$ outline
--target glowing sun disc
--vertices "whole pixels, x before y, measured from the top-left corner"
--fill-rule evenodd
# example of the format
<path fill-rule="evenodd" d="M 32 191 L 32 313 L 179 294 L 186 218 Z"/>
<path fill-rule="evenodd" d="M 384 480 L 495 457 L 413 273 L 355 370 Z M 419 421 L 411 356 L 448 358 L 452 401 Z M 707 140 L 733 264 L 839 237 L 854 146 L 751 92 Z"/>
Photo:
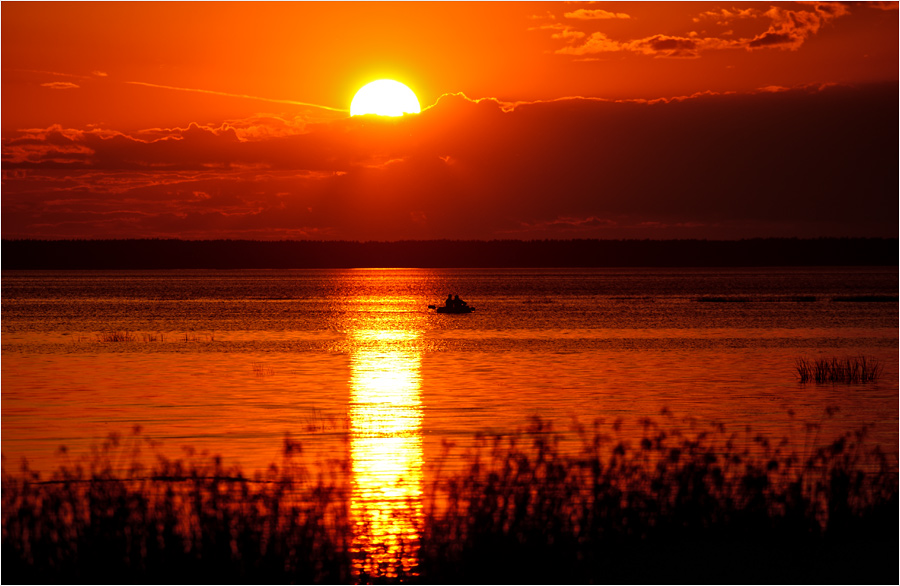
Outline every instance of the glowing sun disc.
<path fill-rule="evenodd" d="M 401 116 L 406 113 L 420 113 L 420 106 L 418 100 L 413 91 L 403 84 L 393 80 L 384 79 L 371 82 L 359 89 L 351 101 L 350 110 L 351 116 L 370 114 L 375 114 L 383 116 Z"/>

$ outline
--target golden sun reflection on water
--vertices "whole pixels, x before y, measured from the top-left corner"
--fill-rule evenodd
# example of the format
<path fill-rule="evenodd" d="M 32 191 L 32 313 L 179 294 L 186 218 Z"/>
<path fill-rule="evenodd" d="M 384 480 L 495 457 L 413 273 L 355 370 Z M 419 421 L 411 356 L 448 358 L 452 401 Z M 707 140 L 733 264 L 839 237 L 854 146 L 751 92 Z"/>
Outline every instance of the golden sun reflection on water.
<path fill-rule="evenodd" d="M 352 479 L 351 513 L 354 525 L 354 572 L 373 577 L 395 577 L 402 573 L 408 576 L 416 564 L 419 532 L 422 516 L 422 462 L 423 458 L 420 359 L 418 352 L 410 349 L 408 343 L 417 337 L 417 333 L 401 330 L 357 330 L 352 335 L 361 346 L 351 354 L 351 391 L 350 406 Z"/>

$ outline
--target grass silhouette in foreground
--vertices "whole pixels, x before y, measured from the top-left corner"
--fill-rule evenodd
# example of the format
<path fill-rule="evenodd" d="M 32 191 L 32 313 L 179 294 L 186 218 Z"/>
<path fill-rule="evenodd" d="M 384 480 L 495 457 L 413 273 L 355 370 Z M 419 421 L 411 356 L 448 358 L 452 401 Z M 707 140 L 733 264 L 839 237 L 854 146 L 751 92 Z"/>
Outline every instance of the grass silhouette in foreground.
<path fill-rule="evenodd" d="M 368 566 L 354 540 L 355 524 L 348 506 L 347 462 L 337 462 L 314 477 L 297 461 L 300 446 L 286 437 L 282 461 L 251 480 L 216 459 L 206 462 L 160 460 L 150 470 L 136 464 L 122 473 L 116 470 L 128 451 L 115 435 L 84 466 L 61 465 L 48 481 L 27 470 L 3 476 L 3 562 L 5 582 L 309 583 L 316 582 L 528 583 L 767 582 L 879 582 L 896 572 L 897 528 L 897 465 L 876 448 L 866 448 L 865 433 L 847 434 L 822 447 L 811 448 L 816 425 L 807 425 L 805 446 L 773 441 L 745 430 L 730 434 L 721 424 L 698 430 L 643 421 L 643 436 L 635 446 L 621 440 L 619 423 L 576 429 L 581 445 L 576 451 L 546 423 L 536 419 L 522 435 L 505 437 L 480 436 L 480 449 L 465 456 L 463 470 L 443 475 L 425 490 L 424 504 L 410 520 L 418 529 L 418 539 L 404 542 L 389 555 L 416 560 L 411 570 L 386 579 L 387 571 L 361 575 L 352 568 L 392 566 L 389 558 Z"/>
<path fill-rule="evenodd" d="M 840 358 L 836 357 L 815 359 L 801 358 L 796 359 L 795 366 L 800 383 L 806 383 L 812 381 L 819 384 L 830 383 L 845 383 L 849 384 L 874 382 L 882 374 L 883 366 L 875 357 L 857 356 Z"/>

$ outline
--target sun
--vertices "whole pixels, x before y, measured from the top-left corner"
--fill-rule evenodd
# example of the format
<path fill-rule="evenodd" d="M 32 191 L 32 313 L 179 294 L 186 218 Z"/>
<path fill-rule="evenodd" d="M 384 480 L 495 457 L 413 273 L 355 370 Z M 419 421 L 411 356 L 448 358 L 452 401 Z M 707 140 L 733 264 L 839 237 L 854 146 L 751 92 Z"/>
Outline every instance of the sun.
<path fill-rule="evenodd" d="M 382 79 L 371 82 L 359 89 L 352 100 L 350 107 L 350 116 L 370 114 L 375 114 L 383 116 L 401 116 L 406 113 L 420 113 L 420 107 L 417 97 L 407 86 L 397 81 L 386 79 Z"/>

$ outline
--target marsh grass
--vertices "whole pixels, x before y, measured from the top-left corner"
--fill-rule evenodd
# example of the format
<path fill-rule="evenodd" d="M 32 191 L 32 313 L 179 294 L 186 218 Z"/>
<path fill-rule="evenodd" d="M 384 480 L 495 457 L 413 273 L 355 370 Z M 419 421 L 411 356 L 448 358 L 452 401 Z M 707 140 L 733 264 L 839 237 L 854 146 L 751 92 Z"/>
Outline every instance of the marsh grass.
<path fill-rule="evenodd" d="M 128 450 L 118 435 L 112 435 L 86 464 L 61 464 L 48 481 L 24 467 L 17 476 L 3 473 L 3 561 L 5 581 L 82 583 L 127 582 L 231 583 L 350 582 L 345 506 L 346 495 L 335 478 L 313 477 L 294 461 L 301 447 L 286 437 L 281 462 L 248 479 L 238 467 L 225 467 L 220 458 L 177 460 L 159 458 L 154 466 L 146 469 L 135 457 L 126 469 L 120 469 L 129 454 L 136 456 L 138 450 Z"/>
<path fill-rule="evenodd" d="M 126 331 L 116 331 L 104 332 L 96 335 L 97 341 L 105 343 L 120 343 L 135 342 L 139 340 L 145 343 L 162 343 L 166 342 L 166 335 L 162 333 L 142 333 L 138 334 Z M 180 341 L 187 343 L 194 342 L 215 342 L 215 334 L 212 333 L 206 334 L 185 333 L 180 337 Z M 85 338 L 78 338 L 77 341 L 85 341 Z"/>
<path fill-rule="evenodd" d="M 183 336 L 182 341 L 187 343 L 192 342 L 215 342 L 215 333 L 205 334 L 196 334 L 184 332 Z"/>
<path fill-rule="evenodd" d="M 306 408 L 306 414 L 302 419 L 302 427 L 307 433 L 328 432 L 345 432 L 349 430 L 351 426 L 349 417 L 337 417 L 333 415 L 324 415 L 321 410 L 314 408 Z"/>
<path fill-rule="evenodd" d="M 814 449 L 807 443 L 795 453 L 786 439 L 776 443 L 748 431 L 728 434 L 723 426 L 691 431 L 645 421 L 642 439 L 634 446 L 597 427 L 581 431 L 582 449 L 578 456 L 562 456 L 559 439 L 544 422 L 534 421 L 527 435 L 531 445 L 520 446 L 515 438 L 484 438 L 483 449 L 472 458 L 469 469 L 442 484 L 447 510 L 429 514 L 422 554 L 424 575 L 436 575 L 449 582 L 465 582 L 478 575 L 488 583 L 548 581 L 557 583 L 618 582 L 750 582 L 792 581 L 791 575 L 805 581 L 829 564 L 823 553 L 830 543 L 846 539 L 884 537 L 895 532 L 897 471 L 879 451 L 864 449 L 865 432 L 846 434 L 827 446 Z M 766 555 L 768 568 L 755 568 L 754 549 Z M 892 516 L 889 523 L 879 518 L 881 512 Z"/>
<path fill-rule="evenodd" d="M 574 429 L 577 447 L 537 418 L 519 435 L 478 437 L 476 448 L 460 457 L 464 466 L 431 476 L 421 505 L 407 522 L 418 529 L 418 537 L 403 539 L 391 556 L 415 562 L 402 568 L 383 555 L 354 545 L 367 527 L 351 517 L 346 477 L 351 469 L 348 462 L 334 462 L 315 477 L 300 463 L 300 445 L 286 437 L 281 462 L 251 479 L 219 459 L 157 460 L 152 468 L 123 464 L 138 454 L 113 435 L 86 465 L 63 462 L 48 481 L 25 468 L 13 476 L 3 471 L 3 565 L 5 582 L 272 582 L 575 583 L 612 582 L 877 582 L 896 571 L 897 466 L 877 448 L 867 447 L 865 431 L 843 435 L 827 445 L 770 440 L 747 429 L 733 432 L 720 425 L 698 428 L 667 420 L 664 426 L 644 419 L 638 442 L 623 441 L 621 422 Z M 439 460 L 451 457 L 449 445 Z"/>
<path fill-rule="evenodd" d="M 267 377 L 274 376 L 275 372 L 273 368 L 268 366 L 264 363 L 260 362 L 254 362 L 251 366 L 256 377 L 261 378 Z"/>
<path fill-rule="evenodd" d="M 97 335 L 98 341 L 105 343 L 123 343 L 136 341 L 136 337 L 134 334 L 127 331 L 113 331 L 109 332 L 105 332 Z"/>
<path fill-rule="evenodd" d="M 814 382 L 819 384 L 832 383 L 844 383 L 848 384 L 873 382 L 878 379 L 883 371 L 883 366 L 875 357 L 860 356 L 837 357 L 810 359 L 801 357 L 796 359 L 795 367 L 800 383 Z"/>

